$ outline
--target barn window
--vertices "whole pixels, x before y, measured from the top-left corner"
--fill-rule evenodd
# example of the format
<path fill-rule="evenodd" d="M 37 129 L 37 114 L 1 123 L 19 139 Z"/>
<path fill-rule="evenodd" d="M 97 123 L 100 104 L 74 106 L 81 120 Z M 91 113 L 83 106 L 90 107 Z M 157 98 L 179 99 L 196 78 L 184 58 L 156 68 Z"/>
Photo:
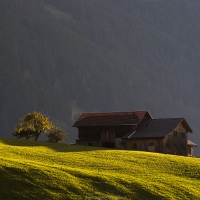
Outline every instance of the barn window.
<path fill-rule="evenodd" d="M 114 142 L 115 138 L 115 132 L 113 131 L 104 131 L 106 132 L 101 132 L 101 140 L 104 141 Z"/>
<path fill-rule="evenodd" d="M 149 142 L 149 146 L 154 146 L 154 142 Z"/>
<path fill-rule="evenodd" d="M 185 135 L 182 131 L 181 134 L 181 138 L 185 138 Z"/>

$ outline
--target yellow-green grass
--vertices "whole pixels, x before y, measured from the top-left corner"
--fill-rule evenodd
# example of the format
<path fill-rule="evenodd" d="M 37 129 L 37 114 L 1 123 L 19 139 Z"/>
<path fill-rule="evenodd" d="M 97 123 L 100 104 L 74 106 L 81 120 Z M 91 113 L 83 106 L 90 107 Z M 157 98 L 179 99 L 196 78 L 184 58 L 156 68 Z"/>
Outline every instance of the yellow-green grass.
<path fill-rule="evenodd" d="M 46 142 L 39 142 L 14 139 L 0 139 L 0 199 L 4 200 L 9 199 L 74 199 L 143 199 L 188 199 L 192 200 L 196 199 L 200 199 L 200 158 L 195 158 L 178 156 L 144 152 L 108 149 L 61 144 L 54 144 Z"/>

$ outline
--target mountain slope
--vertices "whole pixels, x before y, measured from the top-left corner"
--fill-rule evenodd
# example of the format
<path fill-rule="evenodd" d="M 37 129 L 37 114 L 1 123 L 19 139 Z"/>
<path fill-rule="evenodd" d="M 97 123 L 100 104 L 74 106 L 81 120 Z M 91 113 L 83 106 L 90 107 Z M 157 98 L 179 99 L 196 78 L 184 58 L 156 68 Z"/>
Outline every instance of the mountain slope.
<path fill-rule="evenodd" d="M 200 191 L 199 181 L 200 167 L 200 162 L 198 158 L 194 158 L 142 152 L 119 150 L 109 150 L 91 147 L 83 147 L 74 145 L 54 144 L 44 142 L 40 142 L 11 139 L 0 139 L 0 146 L 1 151 L 0 162 L 0 173 L 1 177 L 0 190 L 0 195 L 1 199 L 72 199 L 100 198 L 113 199 L 169 199 L 199 199 Z"/>
<path fill-rule="evenodd" d="M 148 0 L 124 1 L 114 0 L 104 1 L 90 0 L 85 2 L 80 0 L 56 1 L 51 0 L 39 1 L 29 0 L 9 1 L 3 0 L 0 4 L 0 65 L 1 69 L 0 80 L 0 106 L 0 130 L 3 135 L 9 137 L 21 116 L 30 111 L 37 110 L 49 115 L 51 119 L 57 122 L 70 133 L 69 140 L 73 142 L 76 137 L 75 131 L 71 128 L 74 119 L 81 111 L 106 111 L 149 110 L 153 117 L 185 117 L 194 131 L 192 138 L 196 143 L 200 143 L 200 139 L 197 134 L 200 128 L 198 120 L 200 118 L 199 71 L 198 65 L 200 60 L 199 35 L 200 27 L 199 23 L 200 15 L 198 11 L 200 5 L 198 1 L 188 0 L 176 1 Z"/>

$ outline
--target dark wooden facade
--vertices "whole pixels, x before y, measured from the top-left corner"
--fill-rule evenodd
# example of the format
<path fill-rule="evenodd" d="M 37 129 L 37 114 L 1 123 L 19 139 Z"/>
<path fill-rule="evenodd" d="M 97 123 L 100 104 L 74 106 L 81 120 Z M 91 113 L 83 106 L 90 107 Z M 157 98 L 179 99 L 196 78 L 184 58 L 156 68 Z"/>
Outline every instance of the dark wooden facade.
<path fill-rule="evenodd" d="M 78 138 L 76 143 L 86 145 L 93 146 L 112 147 L 116 147 L 116 138 L 121 138 L 128 132 L 132 131 L 136 129 L 136 126 L 132 125 L 120 126 L 103 126 L 85 127 L 78 127 Z"/>

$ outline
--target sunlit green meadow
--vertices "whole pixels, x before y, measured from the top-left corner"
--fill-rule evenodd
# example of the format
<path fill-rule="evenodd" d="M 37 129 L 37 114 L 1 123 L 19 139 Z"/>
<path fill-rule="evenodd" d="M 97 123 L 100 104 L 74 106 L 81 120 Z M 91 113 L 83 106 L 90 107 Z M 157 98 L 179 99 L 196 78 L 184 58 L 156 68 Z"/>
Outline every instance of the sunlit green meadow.
<path fill-rule="evenodd" d="M 200 158 L 185 157 L 170 155 L 142 152 L 122 150 L 117 150 L 61 144 L 54 144 L 46 142 L 39 142 L 14 139 L 0 139 L 0 199 L 67 199 L 122 199 L 181 199 L 200 199 Z"/>

